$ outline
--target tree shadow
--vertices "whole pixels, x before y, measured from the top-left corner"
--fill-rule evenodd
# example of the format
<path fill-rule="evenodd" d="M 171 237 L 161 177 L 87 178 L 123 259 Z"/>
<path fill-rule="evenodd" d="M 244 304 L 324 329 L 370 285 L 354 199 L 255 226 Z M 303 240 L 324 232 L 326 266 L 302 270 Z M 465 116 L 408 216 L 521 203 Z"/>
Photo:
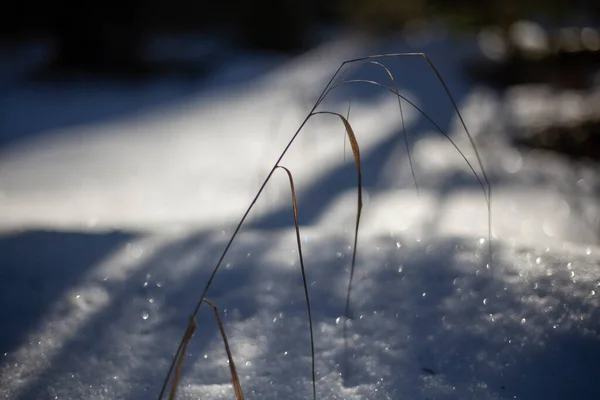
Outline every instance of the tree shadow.
<path fill-rule="evenodd" d="M 201 62 L 175 62 L 165 65 L 160 64 L 144 72 L 136 71 L 124 76 L 114 75 L 79 75 L 74 72 L 56 74 L 47 73 L 28 80 L 11 79 L 11 71 L 5 72 L 10 78 L 0 77 L 0 82 L 5 81 L 12 83 L 0 93 L 0 107 L 2 111 L 0 122 L 0 149 L 22 142 L 31 138 L 49 134 L 58 130 L 84 125 L 107 123 L 117 119 L 151 114 L 167 109 L 184 107 L 192 99 L 204 94 L 249 83 L 266 75 L 282 63 L 282 58 L 273 56 L 258 63 L 252 53 L 236 48 L 217 46 L 217 50 L 203 57 Z M 31 51 L 25 45 L 21 52 L 26 54 Z M 16 56 L 12 63 L 19 64 L 20 59 Z"/>
<path fill-rule="evenodd" d="M 31 380 L 16 398 L 22 399 L 39 398 L 53 395 L 60 386 L 68 384 L 68 377 L 76 380 L 78 395 L 95 396 L 110 391 L 111 396 L 143 399 L 158 393 L 162 380 L 189 318 L 181 309 L 192 310 L 210 274 L 210 267 L 204 264 L 204 260 L 216 260 L 224 239 L 217 239 L 206 233 L 198 233 L 169 244 L 137 266 L 122 280 L 110 279 L 99 284 L 108 292 L 109 302 L 82 322 L 76 333 L 60 344 L 60 351 L 48 360 L 49 366 Z M 236 307 L 242 319 L 251 318 L 257 307 L 252 298 L 244 297 L 242 304 L 235 304 L 237 297 L 228 295 L 228 302 L 221 299 L 223 293 L 251 283 L 253 278 L 250 268 L 223 268 L 209 296 L 221 308 Z M 212 315 L 205 308 L 197 317 L 199 328 L 188 348 L 190 353 L 183 373 L 188 372 L 196 359 L 206 352 L 205 348 L 218 331 Z M 233 256 L 228 258 L 228 263 L 244 262 L 245 256 L 244 245 L 236 248 L 244 257 Z M 38 311 L 40 319 L 44 314 L 43 309 Z M 89 294 L 82 292 L 83 298 Z M 60 318 L 55 323 L 62 323 Z"/>
<path fill-rule="evenodd" d="M 323 239 L 313 238 L 304 247 L 317 344 L 317 368 L 322 376 L 346 370 L 339 379 L 344 387 L 360 391 L 375 384 L 382 396 L 403 393 L 416 398 L 456 398 L 457 393 L 471 393 L 478 398 L 536 397 L 561 400 L 567 393 L 590 399 L 599 393 L 592 378 L 600 372 L 600 364 L 596 362 L 600 348 L 597 299 L 591 294 L 599 277 L 585 274 L 589 259 L 498 247 L 494 271 L 485 269 L 487 247 L 466 238 L 431 239 L 419 243 L 404 237 L 372 238 L 359 242 L 359 255 L 351 301 L 350 346 L 346 351 L 339 344 L 351 253 L 349 246 L 352 237 L 328 236 Z M 122 280 L 101 281 L 110 297 L 108 304 L 82 323 L 75 334 L 63 343 L 42 373 L 31 380 L 15 399 L 38 398 L 63 393 L 67 387 L 79 396 L 106 396 L 139 399 L 156 395 L 193 308 L 227 239 L 222 233 L 200 232 L 171 241 L 129 272 Z M 293 250 L 293 231 L 248 231 L 239 238 L 218 274 L 207 296 L 220 308 L 241 376 L 258 374 L 262 379 L 243 380 L 244 389 L 271 399 L 283 394 L 263 385 L 266 378 L 279 383 L 289 396 L 310 392 L 310 374 L 308 328 L 297 255 Z M 184 384 L 196 385 L 198 391 L 208 390 L 201 383 L 228 386 L 230 379 L 212 310 L 205 306 L 197 317 L 198 329 L 188 348 L 181 390 L 192 390 Z M 247 353 L 256 341 L 264 344 L 263 354 Z M 282 245 L 281 232 L 290 240 Z M 291 364 L 286 356 L 299 359 Z"/>
<path fill-rule="evenodd" d="M 586 265 L 592 262 L 580 256 L 569 258 L 569 268 L 564 256 L 545 253 L 536 258 L 532 250 L 501 259 L 494 264 L 495 271 L 485 270 L 485 250 L 461 239 L 451 239 L 405 248 L 401 274 L 397 270 L 397 265 L 385 256 L 377 261 L 395 266 L 365 273 L 366 285 L 372 288 L 362 293 L 359 313 L 366 317 L 353 322 L 352 329 L 366 340 L 386 342 L 403 356 L 392 361 L 402 373 L 384 377 L 386 382 L 382 389 L 388 393 L 404 393 L 411 387 L 410 376 L 421 381 L 421 396 L 436 398 L 456 398 L 459 390 L 472 393 L 477 398 L 527 398 L 562 399 L 566 397 L 596 398 L 600 393 L 594 379 L 600 372 L 600 330 L 598 301 L 593 294 L 598 277 L 585 276 Z M 352 369 L 344 384 L 352 387 L 372 379 L 361 360 L 365 357 L 386 358 L 386 353 L 368 354 L 358 344 L 351 355 L 343 355 L 340 364 L 350 358 Z M 368 327 L 373 321 L 372 309 L 380 314 L 393 315 L 391 327 L 382 331 Z M 479 265 L 464 259 L 465 254 L 480 254 L 482 261 Z M 394 282 L 390 287 L 377 282 Z M 498 253 L 512 252 L 499 247 Z"/>
<path fill-rule="evenodd" d="M 26 333 L 37 325 L 54 302 L 66 291 L 80 282 L 91 269 L 106 256 L 125 243 L 135 237 L 133 233 L 117 232 L 101 234 L 90 234 L 67 232 L 30 231 L 0 237 L 1 266 L 0 271 L 0 301 L 3 305 L 0 313 L 3 329 L 0 330 L 0 353 L 10 353 L 23 339 Z"/>

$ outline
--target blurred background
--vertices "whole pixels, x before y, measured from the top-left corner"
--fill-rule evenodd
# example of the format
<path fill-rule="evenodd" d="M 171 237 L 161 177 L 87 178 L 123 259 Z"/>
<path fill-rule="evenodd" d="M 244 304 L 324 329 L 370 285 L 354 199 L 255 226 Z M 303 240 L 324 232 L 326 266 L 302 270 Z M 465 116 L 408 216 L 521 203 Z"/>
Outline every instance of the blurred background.
<path fill-rule="evenodd" d="M 445 73 L 451 89 L 459 99 L 469 96 L 468 89 L 480 88 L 501 104 L 488 133 L 501 130 L 514 146 L 524 149 L 545 149 L 570 159 L 598 160 L 600 153 L 598 129 L 600 109 L 600 33 L 598 29 L 599 6 L 594 1 L 451 1 L 417 0 L 411 2 L 344 0 L 326 2 L 289 0 L 200 2 L 121 1 L 92 4 L 64 0 L 57 2 L 37 1 L 4 5 L 0 18 L 0 167 L 0 200 L 5 214 L 22 213 L 35 197 L 53 196 L 62 185 L 93 186 L 99 191 L 116 189 L 98 184 L 103 178 L 80 171 L 76 180 L 46 176 L 48 169 L 80 169 L 74 158 L 85 158 L 90 148 L 101 144 L 107 147 L 100 153 L 119 152 L 138 158 L 130 148 L 132 126 L 118 123 L 154 114 L 162 124 L 175 114 L 203 106 L 198 99 L 248 96 L 247 84 L 279 74 L 297 64 L 300 71 L 270 85 L 274 96 L 282 88 L 288 110 L 300 104 L 306 109 L 341 60 L 381 52 L 427 52 Z M 50 206 L 37 217 L 30 216 L 31 209 L 12 222 L 0 222 L 11 226 L 47 224 Z M 77 223 L 103 222 L 94 209 L 100 205 L 85 205 L 93 208 L 79 215 Z M 167 140 L 166 127 L 146 131 L 147 141 Z M 312 70 L 301 71 L 301 59 L 314 65 L 328 58 L 332 61 L 316 73 Z M 422 100 L 439 95 L 427 84 L 413 89 Z M 132 160 L 124 172 L 135 182 L 134 170 L 147 167 Z M 202 130 L 201 124 L 191 127 L 189 120 L 172 128 Z M 275 120 L 284 118 L 265 104 L 262 115 L 273 111 Z M 275 122 L 269 122 L 267 132 L 284 130 Z M 76 140 L 80 146 L 68 151 L 60 147 Z M 43 158 L 31 152 L 46 147 Z M 592 192 L 597 193 L 595 184 L 585 183 Z M 449 113 L 437 106 L 433 113 Z M 311 79 L 316 84 L 309 89 L 306 85 Z M 147 128 L 138 122 L 135 129 Z"/>
<path fill-rule="evenodd" d="M 169 317 L 192 303 L 221 248 L 286 144 L 342 62 L 372 54 L 426 52 L 444 78 L 479 149 L 493 189 L 492 238 L 500 246 L 556 253 L 559 260 L 572 245 L 583 258 L 598 254 L 600 231 L 600 3 L 589 0 L 410 0 L 335 0 L 107 1 L 99 2 L 31 0 L 0 5 L 0 305 L 0 349 L 0 393 L 9 398 L 44 398 L 52 381 L 64 395 L 62 378 L 78 367 L 69 354 L 83 354 L 82 366 L 100 360 L 80 381 L 107 386 L 114 394 L 148 390 L 145 382 L 121 387 L 111 371 L 127 369 L 129 353 L 161 359 L 160 369 L 144 372 L 148 382 L 158 382 L 172 351 L 155 344 L 151 353 L 139 337 L 115 341 L 134 346 L 102 359 L 115 342 L 105 341 L 86 353 L 90 343 L 109 326 L 145 335 L 153 331 L 162 344 L 176 336 L 188 316 Z M 419 113 L 405 103 L 401 121 L 396 98 L 373 86 L 346 85 L 333 91 L 322 108 L 349 114 L 362 148 L 366 215 L 362 227 L 365 236 L 409 236 L 418 242 L 427 235 L 459 238 L 456 243 L 484 243 L 487 238 L 487 210 L 480 186 L 452 145 Z M 352 155 L 339 121 L 313 118 L 283 162 L 295 173 L 302 226 L 353 232 L 356 180 Z M 385 58 L 401 92 L 430 116 L 476 166 L 477 160 L 460 121 L 432 69 L 419 57 Z M 247 230 L 260 234 L 291 226 L 288 182 L 279 176 L 267 188 L 250 217 Z M 348 79 L 374 80 L 394 88 L 383 69 L 363 64 L 347 74 Z M 282 251 L 262 242 L 244 249 L 241 264 L 255 252 Z M 239 286 L 252 278 L 250 272 L 231 280 Z M 74 398 L 89 398 L 86 383 Z"/>

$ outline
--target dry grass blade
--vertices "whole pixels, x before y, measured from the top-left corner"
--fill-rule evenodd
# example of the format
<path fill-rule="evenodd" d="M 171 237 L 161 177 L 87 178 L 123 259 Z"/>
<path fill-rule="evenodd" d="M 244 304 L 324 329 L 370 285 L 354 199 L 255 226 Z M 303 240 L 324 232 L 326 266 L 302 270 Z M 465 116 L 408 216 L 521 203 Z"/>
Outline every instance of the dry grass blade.
<path fill-rule="evenodd" d="M 288 142 L 260 187 L 257 193 L 243 215 L 226 245 L 209 278 L 203 290 L 192 315 L 195 318 L 214 280 L 217 273 L 234 241 L 251 211 L 260 197 L 279 164 L 290 148 L 316 109 L 326 96 L 332 84 L 346 63 L 342 63 L 335 72 L 315 103 L 311 110 Z M 158 396 L 158 400 L 162 399 L 176 364 L 180 356 L 182 348 L 185 342 L 185 333 L 174 356 Z"/>
<path fill-rule="evenodd" d="M 204 299 L 204 302 L 212 308 L 214 312 L 220 331 L 227 355 L 232 380 L 232 384 L 235 392 L 236 400 L 244 400 L 244 398 L 239 378 L 232 355 L 230 349 L 227 337 L 217 308 L 212 302 L 207 299 Z"/>
<path fill-rule="evenodd" d="M 413 103 L 399 94 L 395 79 L 387 67 L 375 60 L 387 58 L 404 57 L 423 57 L 442 85 L 473 147 L 487 190 L 488 226 L 489 265 L 491 269 L 492 254 L 491 237 L 491 188 L 482 163 L 479 153 L 454 100 L 446 84 L 438 71 L 426 54 L 422 53 L 399 53 L 369 56 L 346 61 L 340 65 L 323 90 L 311 110 L 288 142 L 260 187 L 254 198 L 242 216 L 233 233 L 229 239 L 204 288 L 195 308 L 188 326 L 181 340 L 163 383 L 158 399 L 161 400 L 174 371 L 175 375 L 173 379 L 170 398 L 174 398 L 175 390 L 179 379 L 187 345 L 196 327 L 194 319 L 203 303 L 209 290 L 222 263 L 248 216 L 277 168 L 284 168 L 288 174 L 292 188 L 292 198 L 299 251 L 311 332 L 311 346 L 313 365 L 313 398 L 316 398 L 315 382 L 314 351 L 312 332 L 312 320 L 301 250 L 295 193 L 291 172 L 279 165 L 282 160 L 310 118 L 317 114 L 329 114 L 338 116 L 343 123 L 353 151 L 358 175 L 358 200 L 353 253 L 345 308 L 344 341 L 347 350 L 347 321 L 351 318 L 350 311 L 350 300 L 357 250 L 358 233 L 362 208 L 362 184 L 359 146 L 348 119 L 337 113 L 325 111 L 316 111 L 331 91 L 345 83 L 358 82 L 363 80 L 344 81 L 344 67 L 349 66 L 356 66 L 362 63 L 369 63 L 381 66 L 387 71 L 396 87 L 395 91 L 384 86 L 377 82 L 366 81 L 387 89 L 397 95 L 401 114 L 406 145 L 408 150 L 408 143 L 405 130 L 401 99 L 405 100 L 425 116 L 442 134 L 446 136 L 467 162 L 482 187 L 483 183 L 479 176 L 464 155 L 446 133 L 441 130 L 438 125 Z M 418 190 L 411 157 L 409 151 L 409 159 L 414 180 Z M 348 116 L 350 111 L 349 103 Z"/>
<path fill-rule="evenodd" d="M 289 169 L 283 166 L 278 166 L 275 168 L 281 168 L 287 173 L 289 180 L 291 191 L 293 210 L 294 220 L 299 256 L 301 270 L 306 303 L 309 322 L 311 353 L 311 366 L 312 376 L 313 396 L 313 400 L 316 400 L 316 382 L 315 363 L 314 340 L 312 317 L 306 276 L 303 258 L 299 225 L 295 187 L 292 175 Z"/>
<path fill-rule="evenodd" d="M 181 344 L 178 354 L 174 377 L 172 382 L 171 389 L 169 395 L 169 400 L 173 400 L 175 399 L 182 368 L 186 353 L 187 346 L 192 337 L 195 332 L 196 328 L 195 317 L 191 316 L 189 324 Z"/>
<path fill-rule="evenodd" d="M 487 186 L 489 186 L 489 181 L 486 185 L 479 174 L 475 169 L 472 163 L 468 159 L 456 143 L 434 120 L 417 105 L 409 99 L 396 91 L 395 90 L 375 81 L 363 79 L 353 79 L 344 81 L 344 84 L 363 83 L 373 85 L 381 88 L 391 93 L 405 101 L 422 115 L 438 132 L 446 138 L 456 150 L 465 162 L 475 177 L 484 194 L 486 203 L 488 202 L 487 193 Z"/>
<path fill-rule="evenodd" d="M 445 81 L 436 67 L 426 53 L 400 53 L 398 54 L 388 54 L 365 57 L 347 62 L 352 63 L 359 61 L 371 60 L 385 58 L 397 57 L 401 56 L 408 57 L 422 57 L 426 62 L 435 75 L 442 86 L 455 112 L 458 117 L 465 132 L 470 142 L 480 167 L 485 182 L 487 186 L 488 227 L 488 250 L 489 262 L 488 267 L 492 268 L 491 219 L 491 186 L 483 165 L 479 152 L 472 136 L 469 131 L 457 105 Z"/>
<path fill-rule="evenodd" d="M 196 329 L 195 317 L 191 317 L 180 349 L 178 353 L 174 376 L 169 394 L 169 400 L 175 400 L 178 386 L 185 357 L 187 347 Z M 237 400 L 244 400 L 244 398 L 237 372 L 230 349 L 228 341 L 217 307 L 212 302 L 207 299 L 202 300 L 211 307 L 214 311 L 228 358 L 232 380 L 232 382 Z"/>
<path fill-rule="evenodd" d="M 362 209 L 362 180 L 360 154 L 360 150 L 359 145 L 351 125 L 345 117 L 338 113 L 332 112 L 322 111 L 320 112 L 314 112 L 313 115 L 324 114 L 336 115 L 341 119 L 344 125 L 350 142 L 354 157 L 357 171 L 357 208 L 355 229 L 353 250 L 346 302 L 345 306 L 344 337 L 345 348 L 347 349 L 347 321 L 351 319 L 350 306 L 351 291 L 356 261 L 358 234 Z"/>
<path fill-rule="evenodd" d="M 404 115 L 400 96 L 397 96 L 398 103 L 401 120 L 403 135 L 408 158 L 409 163 L 416 191 L 418 196 L 420 195 L 418 183 L 416 178 L 415 171 L 414 167 L 406 130 L 405 123 Z M 395 87 L 397 93 L 399 93 L 399 88 L 393 74 L 391 72 L 385 65 L 377 61 L 369 61 L 369 64 L 375 65 L 380 67 L 384 69 L 387 73 Z"/>
<path fill-rule="evenodd" d="M 339 73 L 343 77 L 340 73 L 346 65 L 355 66 L 359 66 L 363 63 L 370 63 L 376 60 L 389 58 L 408 57 L 419 57 L 424 59 L 442 86 L 454 110 L 460 121 L 461 125 L 467 136 L 475 154 L 487 191 L 485 194 L 487 202 L 488 226 L 488 266 L 493 272 L 492 263 L 492 244 L 491 240 L 492 236 L 491 229 L 492 224 L 491 207 L 491 200 L 492 188 L 486 173 L 477 147 L 472 136 L 469 131 L 457 105 L 445 81 L 436 67 L 426 53 L 394 53 L 392 54 L 384 54 L 368 56 L 345 61 L 340 67 L 325 89 L 323 93 L 319 98 L 315 106 L 315 110 L 330 92 L 340 85 L 336 79 Z M 398 91 L 395 92 L 399 95 Z M 481 180 L 479 179 L 481 185 Z"/>
<path fill-rule="evenodd" d="M 352 105 L 352 101 L 351 92 L 349 92 L 348 108 L 347 109 L 346 116 L 346 120 L 349 121 L 350 119 L 350 114 Z M 345 160 L 346 153 L 346 138 L 347 134 L 345 133 L 347 129 L 344 129 L 343 142 L 343 160 L 345 163 L 346 159 Z M 343 73 L 342 72 L 341 77 L 342 81 L 346 82 L 346 80 Z"/>

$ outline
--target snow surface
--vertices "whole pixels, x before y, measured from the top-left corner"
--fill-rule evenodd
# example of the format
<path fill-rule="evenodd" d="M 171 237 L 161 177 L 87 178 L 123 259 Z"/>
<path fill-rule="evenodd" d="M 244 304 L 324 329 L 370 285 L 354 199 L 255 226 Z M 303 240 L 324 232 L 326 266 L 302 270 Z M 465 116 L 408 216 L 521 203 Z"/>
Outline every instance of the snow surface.
<path fill-rule="evenodd" d="M 480 148 L 492 186 L 493 263 L 488 264 L 487 207 L 480 186 L 454 148 L 405 102 L 403 109 L 421 195 L 417 196 L 406 155 L 397 100 L 386 91 L 357 84 L 336 90 L 323 109 L 345 113 L 352 97 L 351 121 L 361 147 L 365 203 L 359 238 L 349 349 L 345 352 L 342 328 L 356 206 L 356 169 L 339 120 L 332 116 L 314 116 L 282 162 L 294 173 L 315 330 L 318 399 L 598 399 L 599 347 L 600 249 L 597 245 L 600 220 L 597 198 L 598 165 L 512 148 L 508 142 L 510 114 L 519 100 L 472 85 L 461 76 L 461 63 L 474 52 L 474 40 L 438 37 L 416 51 L 426 51 L 446 79 Z M 197 299 L 234 228 L 276 158 L 342 60 L 373 53 L 412 51 L 401 36 L 382 43 L 351 36 L 327 43 L 303 56 L 285 61 L 253 58 L 244 65 L 242 55 L 207 80 L 213 83 L 153 82 L 135 87 L 77 84 L 52 87 L 47 93 L 37 87 L 14 87 L 0 101 L 7 112 L 0 151 L 0 396 L 9 399 L 155 399 Z M 247 223 L 227 256 L 207 297 L 220 308 L 244 391 L 249 399 L 311 399 L 309 334 L 286 175 L 278 171 L 253 210 Z M 234 399 L 227 361 L 212 311 L 204 306 L 198 315 L 198 330 L 188 347 L 180 398 Z M 403 93 L 433 117 L 474 163 L 476 159 L 441 87 L 421 58 L 386 59 Z M 367 65 L 356 71 L 360 77 L 389 83 L 383 70 Z M 230 82 L 247 66 L 254 71 L 246 81 Z"/>

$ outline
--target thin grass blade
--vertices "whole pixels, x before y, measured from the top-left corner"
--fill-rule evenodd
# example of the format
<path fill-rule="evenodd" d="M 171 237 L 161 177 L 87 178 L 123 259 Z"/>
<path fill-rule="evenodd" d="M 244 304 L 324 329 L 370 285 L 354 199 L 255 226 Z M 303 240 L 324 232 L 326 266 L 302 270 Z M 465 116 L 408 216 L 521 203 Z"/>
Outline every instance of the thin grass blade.
<path fill-rule="evenodd" d="M 325 114 L 335 115 L 339 117 L 345 126 L 346 132 L 350 142 L 354 157 L 357 171 L 357 208 L 353 250 L 349 280 L 348 285 L 346 302 L 345 307 L 344 336 L 345 350 L 345 354 L 347 354 L 348 343 L 347 336 L 347 321 L 351 319 L 350 304 L 351 293 L 353 278 L 355 270 L 356 259 L 359 227 L 362 210 L 362 179 L 360 155 L 360 148 L 354 132 L 351 125 L 345 117 L 338 113 L 332 112 L 323 111 L 319 112 L 316 112 L 312 115 Z"/>
<path fill-rule="evenodd" d="M 232 384 L 235 392 L 236 400 L 244 400 L 244 398 L 239 378 L 232 355 L 225 330 L 217 308 L 212 302 L 207 299 L 203 301 L 213 309 L 225 348 L 227 354 L 231 377 L 232 379 Z"/>
<path fill-rule="evenodd" d="M 330 82 L 326 87 L 322 95 L 317 102 L 315 109 L 332 90 L 339 86 L 339 82 L 335 78 L 346 65 L 359 67 L 358 66 L 380 59 L 403 57 L 419 57 L 424 59 L 442 86 L 454 110 L 471 144 L 481 171 L 483 180 L 487 189 L 487 194 L 485 194 L 487 202 L 488 226 L 488 267 L 493 273 L 492 262 L 492 221 L 491 209 L 492 207 L 492 190 L 490 182 L 485 171 L 481 157 L 472 135 L 470 133 L 451 92 L 445 81 L 432 61 L 426 53 L 418 52 L 413 53 L 403 53 L 383 54 L 367 56 L 345 61 L 340 67 Z M 399 95 L 398 91 L 395 92 Z"/>
<path fill-rule="evenodd" d="M 487 193 L 487 186 L 482 179 L 479 174 L 475 169 L 472 163 L 468 159 L 452 138 L 423 110 L 408 98 L 397 92 L 395 90 L 375 81 L 363 79 L 353 79 L 351 80 L 346 80 L 343 84 L 363 83 L 376 86 L 388 91 L 406 102 L 421 114 L 435 129 L 449 141 L 463 159 L 475 177 L 484 195 L 486 203 L 488 202 Z"/>
<path fill-rule="evenodd" d="M 258 200 L 279 164 L 290 148 L 314 112 L 328 94 L 333 84 L 347 62 L 343 62 L 337 69 L 317 99 L 313 107 L 289 141 L 281 153 L 270 171 L 258 190 L 254 198 L 242 216 L 215 266 L 203 290 L 192 314 L 192 318 L 196 316 L 209 290 L 224 259 L 252 209 Z M 185 333 L 174 356 L 158 396 L 158 400 L 162 399 L 169 381 L 179 358 L 185 342 L 186 333 Z"/>
<path fill-rule="evenodd" d="M 420 196 L 420 192 L 418 182 L 416 177 L 409 143 L 405 125 L 405 121 L 404 116 L 401 99 L 401 96 L 397 96 L 399 110 L 401 118 L 402 130 L 410 168 L 414 183 L 417 194 L 417 196 Z M 370 61 L 367 63 L 378 66 L 384 69 L 390 78 L 395 88 L 397 94 L 399 94 L 399 88 L 392 72 L 383 64 L 377 61 Z"/>
<path fill-rule="evenodd" d="M 169 395 L 169 400 L 175 400 L 177 390 L 185 357 L 188 344 L 196 330 L 196 325 L 195 318 L 193 315 L 190 319 L 186 332 L 182 341 L 182 345 L 179 353 L 177 359 L 175 371 Z"/>
<path fill-rule="evenodd" d="M 278 165 L 277 168 L 281 168 L 287 173 L 290 185 L 293 209 L 294 220 L 296 235 L 299 257 L 306 303 L 309 323 L 311 354 L 311 368 L 312 376 L 313 396 L 313 400 L 316 400 L 316 377 L 315 360 L 314 339 L 311 308 L 308 291 L 308 288 L 301 244 L 301 238 L 300 234 L 298 212 L 295 188 L 293 177 L 289 169 L 283 166 Z"/>
<path fill-rule="evenodd" d="M 362 184 L 359 146 L 348 119 L 339 114 L 325 111 L 315 112 L 332 90 L 339 86 L 339 80 L 345 67 L 371 62 L 378 59 L 397 57 L 409 57 L 414 56 L 424 58 L 442 85 L 472 145 L 487 189 L 488 223 L 489 267 L 491 268 L 492 253 L 491 236 L 491 187 L 483 166 L 479 153 L 454 100 L 446 84 L 440 74 L 427 55 L 423 53 L 399 53 L 397 54 L 386 54 L 363 57 L 343 62 L 338 68 L 329 81 L 316 101 L 313 107 L 280 154 L 277 160 L 260 187 L 254 198 L 242 216 L 233 233 L 226 245 L 204 288 L 192 315 L 191 319 L 179 345 L 163 383 L 158 399 L 162 399 L 164 393 L 174 371 L 170 399 L 174 399 L 176 389 L 179 379 L 188 343 L 196 328 L 195 318 L 218 271 L 224 259 L 250 212 L 263 192 L 268 182 L 284 157 L 310 118 L 317 114 L 328 114 L 337 115 L 344 124 L 353 152 L 358 175 L 358 194 L 356 224 L 354 238 L 354 245 L 345 310 L 346 322 L 350 319 L 350 297 L 356 260 L 358 233 L 362 208 Z M 300 244 L 297 218 L 297 207 L 294 205 L 297 237 Z M 314 347 L 313 350 L 313 396 L 315 396 L 314 361 Z M 344 342 L 347 350 L 347 334 L 346 323 L 344 323 Z M 396 89 L 395 93 L 399 98 L 399 103 L 401 108 L 400 98 L 406 100 Z M 310 307 L 305 281 L 305 288 L 308 308 L 310 314 Z M 301 263 L 304 278 L 303 260 Z M 294 203 L 295 205 L 295 193 L 293 193 Z M 425 117 L 433 123 L 432 119 Z"/>

